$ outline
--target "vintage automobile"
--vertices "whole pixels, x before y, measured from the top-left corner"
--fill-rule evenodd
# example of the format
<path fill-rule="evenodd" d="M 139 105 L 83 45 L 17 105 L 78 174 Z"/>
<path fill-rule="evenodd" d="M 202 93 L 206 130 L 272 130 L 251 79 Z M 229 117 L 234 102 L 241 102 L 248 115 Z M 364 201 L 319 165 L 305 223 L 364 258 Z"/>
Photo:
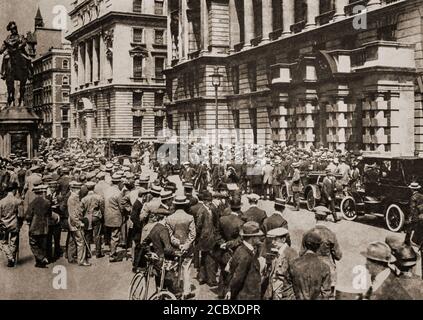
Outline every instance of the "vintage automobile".
<path fill-rule="evenodd" d="M 409 213 L 409 204 L 412 193 L 408 187 L 411 182 L 423 183 L 423 158 L 411 157 L 385 157 L 370 156 L 364 157 L 360 165 L 360 170 L 362 173 L 361 185 L 344 198 L 341 203 L 341 212 L 346 220 L 353 221 L 366 214 L 371 214 L 383 217 L 387 227 L 390 231 L 397 232 L 401 231 L 405 223 L 406 217 Z"/>
<path fill-rule="evenodd" d="M 300 201 L 306 201 L 307 209 L 311 211 L 317 206 L 321 203 L 322 199 L 321 189 L 323 180 L 327 173 L 323 172 L 312 171 L 301 177 L 300 188 Z M 282 199 L 288 203 L 293 202 L 293 196 L 292 185 L 291 180 L 286 180 L 282 188 Z M 338 205 L 344 197 L 343 188 L 336 183 L 336 204 Z M 340 175 L 335 178 L 339 179 Z"/>

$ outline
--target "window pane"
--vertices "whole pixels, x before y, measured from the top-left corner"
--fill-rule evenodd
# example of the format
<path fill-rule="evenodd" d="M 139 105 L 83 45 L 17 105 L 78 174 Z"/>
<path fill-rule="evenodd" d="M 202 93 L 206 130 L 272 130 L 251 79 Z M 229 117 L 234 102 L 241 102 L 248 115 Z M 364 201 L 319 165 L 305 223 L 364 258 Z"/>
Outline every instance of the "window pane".
<path fill-rule="evenodd" d="M 142 69 L 143 65 L 143 57 L 137 56 L 133 58 L 133 65 L 134 71 L 133 69 L 134 77 L 135 78 L 141 78 L 143 75 Z"/>
<path fill-rule="evenodd" d="M 155 2 L 155 14 L 158 15 L 163 15 L 163 1 L 157 0 Z"/>
<path fill-rule="evenodd" d="M 141 93 L 134 93 L 133 96 L 133 108 L 142 108 L 142 106 L 143 94 Z"/>
<path fill-rule="evenodd" d="M 138 13 L 142 13 L 142 0 L 134 0 L 133 3 L 133 12 Z"/>
<path fill-rule="evenodd" d="M 164 59 L 165 58 L 156 58 L 155 61 L 155 77 L 158 78 L 163 78 Z"/>
<path fill-rule="evenodd" d="M 139 28 L 135 28 L 133 31 L 133 42 L 138 43 L 142 43 L 143 41 L 143 29 Z"/>
<path fill-rule="evenodd" d="M 141 137 L 142 135 L 142 123 L 143 117 L 135 117 L 134 115 L 133 120 L 133 136 L 136 137 Z"/>
<path fill-rule="evenodd" d="M 155 30 L 155 44 L 163 45 L 164 41 L 164 36 L 163 38 L 164 32 L 163 30 Z"/>

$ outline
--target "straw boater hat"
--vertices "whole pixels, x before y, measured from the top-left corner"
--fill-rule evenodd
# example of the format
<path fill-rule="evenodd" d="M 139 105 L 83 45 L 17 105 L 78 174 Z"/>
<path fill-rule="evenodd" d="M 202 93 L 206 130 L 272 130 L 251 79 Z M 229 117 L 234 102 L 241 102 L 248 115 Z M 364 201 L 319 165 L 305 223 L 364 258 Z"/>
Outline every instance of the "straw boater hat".
<path fill-rule="evenodd" d="M 174 196 L 173 192 L 169 191 L 162 191 L 161 196 L 162 201 L 169 200 L 169 199 L 173 199 L 174 197 Z"/>
<path fill-rule="evenodd" d="M 241 231 L 240 230 L 240 235 L 243 237 L 250 237 L 259 236 L 263 236 L 264 234 L 260 229 L 260 227 L 258 223 L 253 221 L 249 221 L 244 224 Z"/>
<path fill-rule="evenodd" d="M 418 190 L 422 188 L 420 184 L 418 182 L 414 182 L 410 184 L 409 187 L 409 188 L 414 190 Z"/>
<path fill-rule="evenodd" d="M 283 237 L 289 234 L 289 231 L 285 228 L 275 228 L 277 229 L 273 229 L 267 232 L 266 237 L 271 238 L 278 238 Z"/>
<path fill-rule="evenodd" d="M 175 198 L 173 202 L 173 204 L 178 205 L 185 205 L 189 203 L 188 199 L 184 196 L 179 196 L 175 197 Z"/>
<path fill-rule="evenodd" d="M 151 191 L 150 189 L 151 194 L 157 195 L 161 195 L 162 189 L 160 186 L 152 186 Z"/>

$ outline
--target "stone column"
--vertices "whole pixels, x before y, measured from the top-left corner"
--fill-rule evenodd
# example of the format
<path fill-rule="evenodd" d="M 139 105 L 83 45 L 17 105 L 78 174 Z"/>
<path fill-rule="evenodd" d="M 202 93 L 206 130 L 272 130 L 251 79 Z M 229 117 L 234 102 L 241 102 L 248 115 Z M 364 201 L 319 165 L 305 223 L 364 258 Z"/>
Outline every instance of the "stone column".
<path fill-rule="evenodd" d="M 201 47 L 202 52 L 208 52 L 209 42 L 209 16 L 207 4 L 207 0 L 201 0 L 200 6 L 201 16 L 200 18 L 201 22 L 201 31 L 202 49 Z"/>
<path fill-rule="evenodd" d="M 84 62 L 82 58 L 85 53 L 85 49 L 82 43 L 79 44 L 78 55 L 78 86 L 84 85 L 85 83 L 85 66 Z"/>
<path fill-rule="evenodd" d="M 240 23 L 239 18 L 237 12 L 236 4 L 236 0 L 229 0 L 229 8 L 230 30 L 230 52 L 234 52 L 235 50 L 234 48 L 236 44 L 237 44 L 241 42 L 240 35 Z"/>
<path fill-rule="evenodd" d="M 167 42 L 167 66 L 171 66 L 173 58 L 173 45 L 172 41 L 171 22 L 171 15 L 170 10 L 168 10 L 167 19 L 167 28 L 165 32 L 166 32 Z"/>
<path fill-rule="evenodd" d="M 283 22 L 283 28 L 282 37 L 287 36 L 291 34 L 291 26 L 292 24 L 293 26 L 295 17 L 294 12 L 295 5 L 294 4 L 294 0 L 282 0 L 282 4 Z"/>
<path fill-rule="evenodd" d="M 253 0 L 245 0 L 243 1 L 244 5 L 244 33 L 245 31 L 244 40 L 244 48 L 252 47 L 251 46 L 251 41 L 254 37 L 255 28 L 254 27 L 254 11 Z"/>
<path fill-rule="evenodd" d="M 99 66 L 99 60 L 97 46 L 97 41 L 98 37 L 94 37 L 92 41 L 92 49 L 93 55 L 92 53 L 93 61 L 93 82 L 95 82 L 99 80 L 99 76 L 98 76 L 100 64 Z"/>
<path fill-rule="evenodd" d="M 90 77 L 91 73 L 91 60 L 89 52 L 90 47 L 89 44 L 91 40 L 87 40 L 85 43 L 85 84 L 90 83 L 91 81 Z"/>
<path fill-rule="evenodd" d="M 349 0 L 336 0 L 335 5 L 335 10 L 336 10 L 335 14 L 333 18 L 333 21 L 337 21 L 342 19 L 345 18 L 345 5 L 346 7 L 349 3 Z"/>
<path fill-rule="evenodd" d="M 180 34 L 179 41 L 179 52 L 180 58 L 181 60 L 185 60 L 187 58 L 189 41 L 188 36 L 188 26 L 187 11 L 188 7 L 187 4 L 187 0 L 181 0 L 180 3 L 180 22 L 179 20 L 180 25 L 179 34 Z"/>
<path fill-rule="evenodd" d="M 319 1 L 313 0 L 307 0 L 307 21 L 304 30 L 309 30 L 315 28 L 316 26 L 315 18 L 319 15 Z"/>
<path fill-rule="evenodd" d="M 94 116 L 94 111 L 90 111 L 92 110 L 88 111 L 87 111 L 85 115 L 85 122 L 86 128 L 85 126 L 86 137 L 85 137 L 87 141 L 89 141 L 93 138 L 93 134 Z"/>
<path fill-rule="evenodd" d="M 27 150 L 28 158 L 32 158 L 33 157 L 32 152 L 32 142 L 31 135 L 29 132 L 27 135 Z"/>
<path fill-rule="evenodd" d="M 262 0 L 262 42 L 265 43 L 269 42 L 270 38 L 269 34 L 273 31 L 273 13 L 272 0 Z"/>
<path fill-rule="evenodd" d="M 367 9 L 371 10 L 379 8 L 381 5 L 381 1 L 379 0 L 369 0 L 369 2 L 367 4 Z"/>
<path fill-rule="evenodd" d="M 107 60 L 106 62 L 106 49 L 104 41 L 103 35 L 100 36 L 99 49 L 99 62 L 101 67 L 100 68 L 100 75 L 99 80 L 102 81 L 106 79 L 105 74 Z"/>

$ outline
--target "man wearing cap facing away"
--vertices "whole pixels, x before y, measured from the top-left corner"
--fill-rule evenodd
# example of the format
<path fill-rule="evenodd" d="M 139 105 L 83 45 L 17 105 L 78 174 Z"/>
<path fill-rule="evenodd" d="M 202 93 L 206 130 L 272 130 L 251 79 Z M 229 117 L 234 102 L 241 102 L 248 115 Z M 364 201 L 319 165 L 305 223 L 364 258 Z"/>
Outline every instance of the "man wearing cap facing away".
<path fill-rule="evenodd" d="M 331 275 L 329 266 L 320 259 L 317 253 L 322 243 L 322 240 L 319 234 L 315 232 L 309 232 L 304 235 L 302 243 L 305 245 L 306 252 L 298 258 L 292 262 L 289 269 L 289 273 L 292 280 L 294 292 L 297 300 L 328 300 L 331 295 Z"/>
<path fill-rule="evenodd" d="M 319 206 L 314 209 L 315 212 L 316 226 L 307 233 L 315 233 L 319 235 L 321 239 L 321 245 L 316 253 L 321 259 L 324 262 L 329 266 L 331 273 L 331 290 L 332 298 L 334 298 L 335 288 L 337 279 L 336 264 L 342 257 L 342 253 L 335 233 L 325 226 L 324 222 L 325 222 L 328 214 L 330 214 L 330 210 L 323 206 Z M 303 255 L 307 250 L 304 242 L 299 255 Z"/>
<path fill-rule="evenodd" d="M 76 246 L 76 250 L 77 262 L 79 266 L 91 266 L 88 262 L 87 249 L 87 245 L 84 233 L 85 225 L 83 221 L 84 217 L 79 193 L 82 185 L 79 182 L 73 181 L 70 184 L 71 194 L 68 200 L 68 208 L 69 216 L 68 220 L 69 226 L 69 232 L 70 236 L 68 239 L 68 245 L 67 256 L 70 263 L 74 263 L 75 251 Z"/>
<path fill-rule="evenodd" d="M 95 193 L 94 189 L 96 185 L 94 182 L 88 182 L 86 185 L 88 192 L 87 196 L 84 197 L 81 202 L 83 216 L 88 219 L 89 225 L 86 231 L 86 240 L 87 238 L 90 244 L 92 239 L 96 247 L 95 253 L 97 259 L 103 257 L 102 250 L 101 231 L 103 223 L 104 211 L 104 201 L 103 197 Z"/>
<path fill-rule="evenodd" d="M 110 255 L 109 260 L 111 263 L 118 262 L 117 252 L 117 248 L 120 240 L 121 228 L 124 222 L 122 214 L 121 204 L 122 194 L 119 187 L 122 177 L 115 173 L 112 177 L 112 184 L 105 192 L 104 199 L 105 203 L 104 216 L 104 224 L 110 233 L 111 237 L 110 240 Z"/>
<path fill-rule="evenodd" d="M 289 274 L 289 266 L 291 265 L 292 261 L 298 258 L 298 253 L 288 245 L 287 241 L 289 234 L 288 230 L 284 228 L 277 228 L 269 231 L 266 235 L 266 239 L 268 239 L 271 244 L 270 254 L 271 258 L 270 270 L 268 270 L 268 285 L 265 289 L 264 299 L 269 300 L 294 300 L 295 296 L 292 285 L 292 281 Z"/>
<path fill-rule="evenodd" d="M 261 197 L 255 194 L 252 194 L 247 196 L 250 206 L 250 207 L 241 217 L 245 222 L 252 221 L 257 222 L 261 228 L 263 224 L 263 222 L 267 217 L 267 215 L 265 211 L 259 208 L 258 207 L 258 202 L 260 198 Z"/>
<path fill-rule="evenodd" d="M 179 196 L 174 199 L 173 203 L 175 210 L 175 212 L 167 218 L 167 223 L 172 245 L 183 252 L 185 255 L 182 262 L 183 292 L 184 299 L 189 299 L 195 296 L 191 291 L 191 285 L 190 268 L 192 261 L 193 249 L 196 236 L 196 230 L 194 218 L 186 212 L 187 207 L 189 203 L 187 198 L 184 196 Z"/>
<path fill-rule="evenodd" d="M 366 259 L 366 267 L 370 276 L 370 285 L 363 298 L 365 300 L 411 300 L 412 298 L 403 287 L 399 279 L 389 267 L 389 263 L 395 260 L 391 253 L 391 250 L 388 245 L 382 242 L 374 242 L 369 244 L 366 251 L 361 253 Z"/>
<path fill-rule="evenodd" d="M 259 249 L 261 245 L 264 234 L 257 223 L 253 221 L 250 221 L 244 224 L 240 233 L 242 239 L 242 243 L 236 250 L 230 262 L 229 271 L 230 269 L 231 278 L 229 282 L 228 292 L 225 298 L 228 300 L 261 300 L 261 273 L 262 267 L 258 257 L 259 257 Z"/>
<path fill-rule="evenodd" d="M 20 228 L 22 224 L 23 202 L 19 199 L 16 196 L 18 189 L 17 184 L 13 184 L 6 188 L 7 196 L 0 201 L 0 230 L 2 237 L 0 240 L 0 248 L 5 254 L 8 261 L 7 267 L 11 268 L 15 266 L 16 254 L 17 254 Z"/>
<path fill-rule="evenodd" d="M 52 210 L 50 201 L 47 200 L 45 194 L 47 190 L 47 186 L 43 185 L 39 185 L 33 188 L 36 198 L 29 204 L 28 208 L 25 212 L 25 216 L 30 225 L 29 230 L 29 243 L 32 251 L 35 257 L 36 262 L 35 267 L 40 268 L 45 268 L 49 262 L 47 258 L 47 244 L 48 224 L 48 220 L 52 215 Z"/>

